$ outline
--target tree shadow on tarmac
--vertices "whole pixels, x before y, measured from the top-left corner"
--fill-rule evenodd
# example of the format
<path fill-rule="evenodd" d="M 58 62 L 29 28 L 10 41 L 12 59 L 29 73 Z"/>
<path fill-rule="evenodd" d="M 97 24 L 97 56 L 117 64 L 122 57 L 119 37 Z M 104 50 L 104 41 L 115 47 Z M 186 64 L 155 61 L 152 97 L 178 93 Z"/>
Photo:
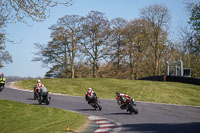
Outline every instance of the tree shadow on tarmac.
<path fill-rule="evenodd" d="M 200 133 L 200 124 L 199 122 L 196 122 L 192 123 L 160 123 L 162 124 L 158 123 L 152 123 L 136 124 L 128 124 L 122 125 L 123 129 L 123 132 L 127 132 L 125 131 L 132 132 L 140 132 L 157 133 Z"/>

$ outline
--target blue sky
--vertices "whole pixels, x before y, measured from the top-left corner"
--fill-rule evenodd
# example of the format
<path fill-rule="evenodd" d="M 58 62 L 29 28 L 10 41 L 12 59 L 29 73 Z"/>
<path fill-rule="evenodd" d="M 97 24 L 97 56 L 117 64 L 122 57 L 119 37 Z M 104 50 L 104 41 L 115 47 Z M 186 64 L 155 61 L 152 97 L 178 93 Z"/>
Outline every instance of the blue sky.
<path fill-rule="evenodd" d="M 177 36 L 178 32 L 177 32 L 181 25 L 185 25 L 188 18 L 184 3 L 187 0 L 73 0 L 75 1 L 73 5 L 69 7 L 59 6 L 54 8 L 50 10 L 50 17 L 43 22 L 37 23 L 30 23 L 34 25 L 31 28 L 26 25 L 21 23 L 9 24 L 6 29 L 7 34 L 7 38 L 21 43 L 13 44 L 6 42 L 6 48 L 12 56 L 13 60 L 13 63 L 4 65 L 6 66 L 0 70 L 0 72 L 4 72 L 8 76 L 36 77 L 43 77 L 48 70 L 48 68 L 42 68 L 40 62 L 31 62 L 32 58 L 35 57 L 33 53 L 37 51 L 34 47 L 34 43 L 48 44 L 46 43 L 51 40 L 50 37 L 50 30 L 48 29 L 51 25 L 56 24 L 57 20 L 65 15 L 71 15 L 75 14 L 77 15 L 84 16 L 88 14 L 91 10 L 103 12 L 109 20 L 119 17 L 124 18 L 128 20 L 131 20 L 139 17 L 139 10 L 151 4 L 155 4 L 155 3 L 164 5 L 169 8 L 169 13 L 172 17 L 170 25 L 171 38 L 175 40 Z"/>

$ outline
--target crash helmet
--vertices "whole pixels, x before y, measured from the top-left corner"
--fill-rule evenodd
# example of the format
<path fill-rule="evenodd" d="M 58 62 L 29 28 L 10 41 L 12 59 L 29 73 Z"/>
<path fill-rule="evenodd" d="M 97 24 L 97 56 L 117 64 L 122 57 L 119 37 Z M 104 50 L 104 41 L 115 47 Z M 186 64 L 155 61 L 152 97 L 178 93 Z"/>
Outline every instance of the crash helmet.
<path fill-rule="evenodd" d="M 1 76 L 4 76 L 4 73 L 1 73 Z"/>
<path fill-rule="evenodd" d="M 119 96 L 120 94 L 119 90 L 117 93 L 116 91 L 116 96 Z"/>
<path fill-rule="evenodd" d="M 39 80 L 37 80 L 37 83 L 41 83 L 41 81 Z"/>
<path fill-rule="evenodd" d="M 89 94 L 92 90 L 92 88 L 88 88 L 88 89 Z"/>

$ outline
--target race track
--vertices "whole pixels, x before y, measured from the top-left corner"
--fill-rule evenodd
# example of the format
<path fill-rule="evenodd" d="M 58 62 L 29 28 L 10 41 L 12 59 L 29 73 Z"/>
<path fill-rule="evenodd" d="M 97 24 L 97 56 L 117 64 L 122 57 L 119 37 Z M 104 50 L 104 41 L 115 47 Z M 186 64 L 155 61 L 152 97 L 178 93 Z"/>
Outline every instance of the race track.
<path fill-rule="evenodd" d="M 49 106 L 52 107 L 68 110 L 79 112 L 91 115 L 94 115 L 110 119 L 121 124 L 121 131 L 119 132 L 126 133 L 183 133 L 200 133 L 200 107 L 182 106 L 169 105 L 138 102 L 137 104 L 137 108 L 139 111 L 139 115 L 131 115 L 126 112 L 126 110 L 120 110 L 119 106 L 117 105 L 115 100 L 100 99 L 101 104 L 103 109 L 102 111 L 95 111 L 88 105 L 83 97 L 77 97 L 57 95 L 51 95 L 51 102 Z M 13 89 L 5 88 L 0 94 L 0 99 L 5 99 L 20 102 L 31 104 L 38 105 L 38 101 L 33 99 L 33 93 L 31 92 L 22 91 Z M 46 106 L 45 104 L 41 106 Z"/>

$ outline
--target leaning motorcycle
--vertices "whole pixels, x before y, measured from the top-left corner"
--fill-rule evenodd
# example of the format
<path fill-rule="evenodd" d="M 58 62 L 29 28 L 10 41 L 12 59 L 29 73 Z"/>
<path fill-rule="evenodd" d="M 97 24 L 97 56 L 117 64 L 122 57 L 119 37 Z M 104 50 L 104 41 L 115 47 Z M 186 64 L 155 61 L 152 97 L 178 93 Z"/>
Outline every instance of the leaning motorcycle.
<path fill-rule="evenodd" d="M 95 96 L 91 99 L 89 100 L 91 100 L 90 105 L 96 110 L 102 110 L 102 108 L 99 101 L 97 96 Z"/>
<path fill-rule="evenodd" d="M 134 99 L 131 99 L 129 103 L 128 103 L 126 107 L 128 113 L 129 111 L 131 115 L 133 113 L 138 114 L 138 109 L 137 111 L 136 105 Z"/>
<path fill-rule="evenodd" d="M 40 104 L 45 103 L 47 105 L 51 104 L 50 103 L 50 101 L 51 97 L 48 96 L 48 92 L 44 93 L 39 93 L 38 103 Z"/>
<path fill-rule="evenodd" d="M 0 84 L 0 92 L 4 89 L 4 85 L 2 84 Z"/>

